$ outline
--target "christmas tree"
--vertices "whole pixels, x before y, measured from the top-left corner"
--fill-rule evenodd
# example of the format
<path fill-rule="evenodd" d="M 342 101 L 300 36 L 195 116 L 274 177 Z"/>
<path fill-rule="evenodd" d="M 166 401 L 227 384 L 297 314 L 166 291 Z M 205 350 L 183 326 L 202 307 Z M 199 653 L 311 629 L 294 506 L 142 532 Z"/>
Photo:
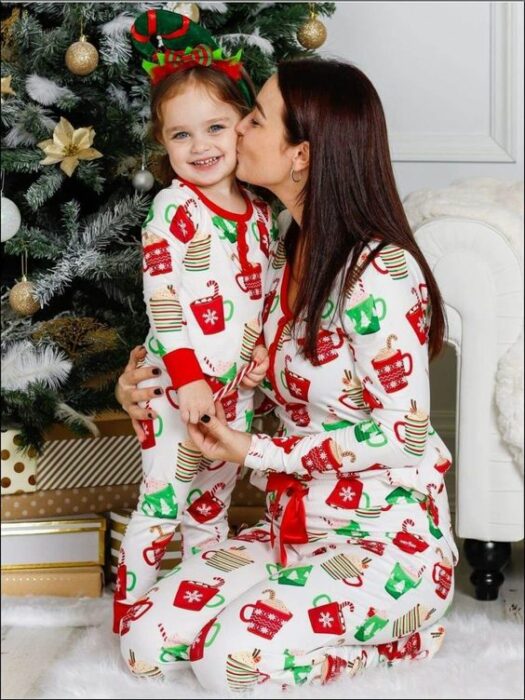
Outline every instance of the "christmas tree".
<path fill-rule="evenodd" d="M 113 387 L 132 346 L 143 342 L 148 325 L 142 298 L 140 228 L 153 197 L 163 184 L 155 177 L 160 151 L 149 137 L 149 82 L 132 47 L 129 32 L 134 18 L 146 9 L 166 9 L 183 13 L 208 27 L 228 56 L 242 49 L 245 65 L 257 86 L 261 86 L 279 60 L 312 54 L 302 46 L 315 46 L 316 20 L 311 13 L 328 16 L 336 9 L 334 3 L 184 3 L 168 2 L 136 3 L 3 3 L 2 7 L 2 235 L 5 262 L 2 275 L 2 429 L 18 428 L 25 446 L 42 449 L 45 431 L 52 423 L 65 423 L 79 434 L 97 431 L 91 416 L 105 409 L 117 408 Z"/>

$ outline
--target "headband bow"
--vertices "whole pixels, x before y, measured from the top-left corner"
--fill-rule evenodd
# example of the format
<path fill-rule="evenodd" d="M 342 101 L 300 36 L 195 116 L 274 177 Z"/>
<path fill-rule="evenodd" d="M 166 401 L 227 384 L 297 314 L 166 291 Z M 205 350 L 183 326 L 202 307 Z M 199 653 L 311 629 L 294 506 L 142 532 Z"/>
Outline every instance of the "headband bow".
<path fill-rule="evenodd" d="M 147 10 L 136 19 L 131 29 L 132 44 L 143 57 L 142 66 L 150 76 L 152 84 L 155 85 L 168 75 L 174 72 L 199 66 L 209 67 L 224 73 L 237 83 L 247 104 L 251 107 L 252 101 L 251 93 L 242 75 L 241 51 L 231 58 L 223 57 L 222 50 L 205 28 L 193 22 L 187 17 L 165 10 Z M 150 39 L 160 35 L 165 51 L 157 50 Z"/>

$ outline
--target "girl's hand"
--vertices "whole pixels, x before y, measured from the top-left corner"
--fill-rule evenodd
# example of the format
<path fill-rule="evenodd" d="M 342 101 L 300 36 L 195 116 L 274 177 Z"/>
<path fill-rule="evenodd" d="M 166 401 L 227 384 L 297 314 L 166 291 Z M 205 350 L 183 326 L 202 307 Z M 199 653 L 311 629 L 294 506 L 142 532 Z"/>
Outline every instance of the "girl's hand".
<path fill-rule="evenodd" d="M 205 457 L 213 460 L 228 461 L 243 465 L 251 445 L 251 434 L 234 430 L 219 419 L 224 416 L 218 401 L 217 408 L 218 417 L 203 415 L 197 425 L 188 424 L 188 434 L 192 441 Z"/>
<path fill-rule="evenodd" d="M 212 390 L 205 380 L 196 380 L 180 387 L 177 391 L 179 406 L 182 420 L 186 423 L 190 423 L 197 424 L 203 414 L 215 416 L 215 409 Z"/>
<path fill-rule="evenodd" d="M 141 444 L 146 437 L 139 420 L 155 419 L 156 413 L 150 408 L 141 408 L 137 402 L 145 402 L 162 394 L 162 388 L 154 386 L 142 389 L 137 389 L 138 382 L 160 375 L 160 369 L 153 367 L 138 367 L 139 363 L 145 359 L 146 349 L 142 346 L 137 346 L 130 353 L 129 359 L 122 375 L 119 377 L 115 392 L 116 399 L 131 418 L 133 428 Z"/>
<path fill-rule="evenodd" d="M 265 377 L 269 366 L 269 356 L 268 351 L 264 345 L 256 345 L 252 354 L 252 360 L 256 360 L 258 364 L 252 371 L 245 375 L 245 376 L 241 382 L 241 386 L 248 388 L 253 388 L 259 385 Z"/>

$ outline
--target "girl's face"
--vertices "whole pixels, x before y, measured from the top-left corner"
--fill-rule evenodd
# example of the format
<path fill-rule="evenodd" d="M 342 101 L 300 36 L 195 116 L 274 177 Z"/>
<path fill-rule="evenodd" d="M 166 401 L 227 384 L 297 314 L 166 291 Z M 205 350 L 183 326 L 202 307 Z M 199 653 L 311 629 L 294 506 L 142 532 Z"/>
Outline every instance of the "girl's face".
<path fill-rule="evenodd" d="M 278 196 L 282 185 L 288 183 L 293 160 L 293 147 L 285 142 L 285 129 L 282 117 L 284 110 L 284 102 L 278 86 L 277 78 L 275 75 L 268 79 L 257 96 L 256 108 L 237 125 L 237 132 L 240 136 L 237 149 L 238 163 L 236 174 L 239 179 L 268 189 Z"/>
<path fill-rule="evenodd" d="M 162 142 L 167 151 L 170 163 L 177 176 L 190 182 L 203 189 L 213 187 L 225 179 L 234 177 L 236 165 L 236 154 L 237 138 L 236 127 L 242 117 L 233 106 L 218 99 L 203 86 L 189 83 L 183 91 L 164 101 L 161 108 L 162 130 Z"/>

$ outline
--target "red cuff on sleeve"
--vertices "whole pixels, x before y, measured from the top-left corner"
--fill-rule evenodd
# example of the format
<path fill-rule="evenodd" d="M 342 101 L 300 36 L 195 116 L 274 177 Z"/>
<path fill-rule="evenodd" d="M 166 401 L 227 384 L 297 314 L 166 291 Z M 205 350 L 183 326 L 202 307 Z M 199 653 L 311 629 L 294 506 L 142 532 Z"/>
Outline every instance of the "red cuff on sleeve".
<path fill-rule="evenodd" d="M 163 360 L 172 382 L 174 388 L 177 389 L 182 386 L 196 380 L 204 379 L 204 375 L 198 362 L 194 352 L 191 348 L 184 348 L 172 351 L 163 356 Z"/>

